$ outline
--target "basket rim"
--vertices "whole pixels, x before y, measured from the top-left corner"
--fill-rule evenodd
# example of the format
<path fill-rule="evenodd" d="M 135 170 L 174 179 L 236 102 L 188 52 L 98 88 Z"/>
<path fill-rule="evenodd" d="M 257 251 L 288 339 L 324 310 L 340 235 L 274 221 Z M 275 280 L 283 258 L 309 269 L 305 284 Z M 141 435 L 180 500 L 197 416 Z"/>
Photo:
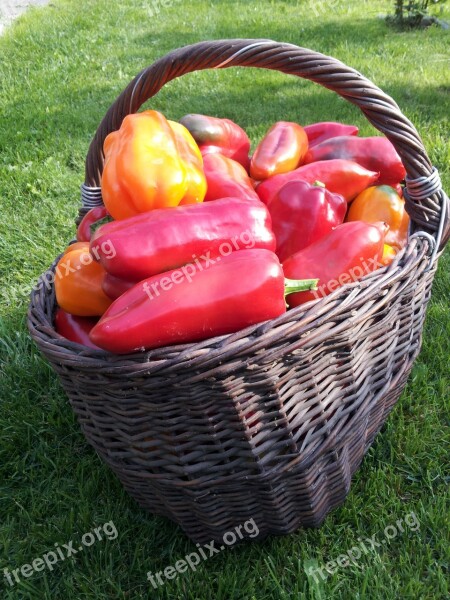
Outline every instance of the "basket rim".
<path fill-rule="evenodd" d="M 121 373 L 133 372 L 137 377 L 141 372 L 154 373 L 163 369 L 166 373 L 172 368 L 180 368 L 182 363 L 188 368 L 193 368 L 197 365 L 210 369 L 215 362 L 222 364 L 229 358 L 245 354 L 247 350 L 264 350 L 264 362 L 269 363 L 272 359 L 271 353 L 266 351 L 272 337 L 278 337 L 293 327 L 303 330 L 304 337 L 298 342 L 298 348 L 314 343 L 314 336 L 305 332 L 332 319 L 343 306 L 377 297 L 385 293 L 382 288 L 387 288 L 412 269 L 422 272 L 428 270 L 428 254 L 429 240 L 422 238 L 413 238 L 396 256 L 392 263 L 373 272 L 356 281 L 342 285 L 325 297 L 288 310 L 277 318 L 245 328 L 234 333 L 213 337 L 194 343 L 161 347 L 156 349 L 125 354 L 114 354 L 104 350 L 95 350 L 68 340 L 56 332 L 53 324 L 56 301 L 53 282 L 49 285 L 45 274 L 54 272 L 59 256 L 40 277 L 30 296 L 28 311 L 28 327 L 32 337 L 45 345 L 47 351 L 52 347 L 64 352 L 68 363 L 78 359 L 85 365 L 95 369 L 107 365 L 108 372 Z M 40 302 L 47 307 L 47 313 L 34 309 Z M 437 267 L 437 260 L 432 267 L 433 272 Z M 355 319 L 348 327 L 357 323 L 356 314 Z M 140 365 L 139 373 L 136 373 L 136 365 Z M 366 313 L 359 318 L 366 318 Z"/>

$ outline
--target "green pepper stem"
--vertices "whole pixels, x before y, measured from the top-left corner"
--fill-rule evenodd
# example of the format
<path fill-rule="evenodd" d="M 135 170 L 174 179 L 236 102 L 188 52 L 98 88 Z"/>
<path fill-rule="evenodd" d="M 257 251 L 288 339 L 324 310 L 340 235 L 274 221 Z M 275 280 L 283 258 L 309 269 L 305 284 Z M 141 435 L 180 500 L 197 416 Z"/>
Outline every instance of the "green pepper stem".
<path fill-rule="evenodd" d="M 297 292 L 313 290 L 317 289 L 317 284 L 319 279 L 296 280 L 285 278 L 285 296 L 289 295 L 289 294 Z"/>

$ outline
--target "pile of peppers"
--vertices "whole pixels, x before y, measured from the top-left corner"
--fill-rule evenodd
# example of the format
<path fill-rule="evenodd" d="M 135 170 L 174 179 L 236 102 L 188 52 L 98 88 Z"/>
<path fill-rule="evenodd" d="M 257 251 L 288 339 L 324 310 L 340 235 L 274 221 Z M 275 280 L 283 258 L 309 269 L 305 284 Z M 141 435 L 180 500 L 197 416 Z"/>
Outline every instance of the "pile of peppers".
<path fill-rule="evenodd" d="M 390 265 L 407 240 L 409 221 L 402 192 L 406 171 L 395 149 L 386 137 L 360 137 L 356 126 L 329 121 L 303 126 L 295 122 L 279 121 L 271 126 L 253 151 L 245 130 L 229 119 L 189 113 L 177 122 L 168 119 L 158 111 L 150 110 L 127 116 L 118 130 L 108 135 L 104 143 L 105 160 L 101 186 L 104 206 L 89 210 L 77 228 L 77 241 L 66 248 L 55 269 L 56 310 L 54 327 L 61 336 L 87 347 L 121 354 L 195 342 L 235 332 L 280 316 L 287 310 L 320 299 L 376 270 Z"/>

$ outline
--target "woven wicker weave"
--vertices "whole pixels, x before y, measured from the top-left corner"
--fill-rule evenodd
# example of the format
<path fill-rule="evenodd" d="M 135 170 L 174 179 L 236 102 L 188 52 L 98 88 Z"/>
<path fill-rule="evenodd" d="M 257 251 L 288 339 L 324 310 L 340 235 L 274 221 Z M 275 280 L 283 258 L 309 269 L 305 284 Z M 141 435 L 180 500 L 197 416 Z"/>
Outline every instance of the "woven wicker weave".
<path fill-rule="evenodd" d="M 225 532 L 253 517 L 261 535 L 290 533 L 300 526 L 318 526 L 330 510 L 342 503 L 349 489 L 352 476 L 402 390 L 420 348 L 423 323 L 438 258 L 449 236 L 448 201 L 416 131 L 392 100 L 363 76 L 332 58 L 296 46 L 264 40 L 224 40 L 191 45 L 171 53 L 140 73 L 116 100 L 101 123 L 88 152 L 81 214 L 101 201 L 100 184 L 103 161 L 102 145 L 106 134 L 118 128 L 126 115 L 135 111 L 169 81 L 185 73 L 201 69 L 240 66 L 273 69 L 312 80 L 336 92 L 359 107 L 373 125 L 394 143 L 408 171 L 407 209 L 412 219 L 411 240 L 390 266 L 339 289 L 324 299 L 299 307 L 274 320 L 233 334 L 197 343 L 123 356 L 87 349 L 58 336 L 53 327 L 55 299 L 53 286 L 40 285 L 32 292 L 28 325 L 32 336 L 59 376 L 88 441 L 118 476 L 131 495 L 151 512 L 172 518 L 195 541 L 221 540 Z"/>

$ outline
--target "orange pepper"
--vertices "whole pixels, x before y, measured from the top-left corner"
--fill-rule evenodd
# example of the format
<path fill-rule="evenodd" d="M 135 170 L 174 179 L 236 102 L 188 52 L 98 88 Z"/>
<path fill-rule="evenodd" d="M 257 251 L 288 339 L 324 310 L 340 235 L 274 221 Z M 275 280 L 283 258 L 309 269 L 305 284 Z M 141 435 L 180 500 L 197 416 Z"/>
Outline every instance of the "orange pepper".
<path fill-rule="evenodd" d="M 74 250 L 83 249 L 88 252 L 89 252 L 89 242 L 83 241 L 75 241 L 77 242 L 72 242 L 64 251 L 63 255 L 65 255 L 69 252 L 71 252 Z"/>
<path fill-rule="evenodd" d="M 177 206 L 187 197 L 187 202 L 202 202 L 206 187 L 199 171 L 199 159 L 193 149 L 195 142 L 187 131 L 183 133 L 183 142 L 180 141 L 180 129 L 176 133 L 173 127 L 161 113 L 152 110 L 125 116 L 120 129 L 108 135 L 104 143 L 105 161 L 101 184 L 104 203 L 113 218 L 119 220 L 154 209 Z"/>
<path fill-rule="evenodd" d="M 351 204 L 345 221 L 364 221 L 368 223 L 374 223 L 379 221 L 383 221 L 389 225 L 389 230 L 385 239 L 386 244 L 399 249 L 406 245 L 409 221 L 409 217 L 405 209 L 405 201 L 398 194 L 395 189 L 387 185 L 373 186 L 368 188 L 359 194 Z"/>
<path fill-rule="evenodd" d="M 66 251 L 60 259 L 56 268 L 55 279 L 55 292 L 58 305 L 65 311 L 75 316 L 101 316 L 113 301 L 102 291 L 102 282 L 105 275 L 105 271 L 100 263 L 96 262 L 89 252 L 89 243 L 80 244 L 74 249 L 75 244 L 68 247 Z"/>
<path fill-rule="evenodd" d="M 202 202 L 205 196 L 207 187 L 205 175 L 203 169 L 203 157 L 197 144 L 187 128 L 177 122 L 168 120 L 169 124 L 175 134 L 178 153 L 185 162 L 187 170 L 188 187 L 183 198 L 180 202 L 180 205 L 192 204 Z"/>

